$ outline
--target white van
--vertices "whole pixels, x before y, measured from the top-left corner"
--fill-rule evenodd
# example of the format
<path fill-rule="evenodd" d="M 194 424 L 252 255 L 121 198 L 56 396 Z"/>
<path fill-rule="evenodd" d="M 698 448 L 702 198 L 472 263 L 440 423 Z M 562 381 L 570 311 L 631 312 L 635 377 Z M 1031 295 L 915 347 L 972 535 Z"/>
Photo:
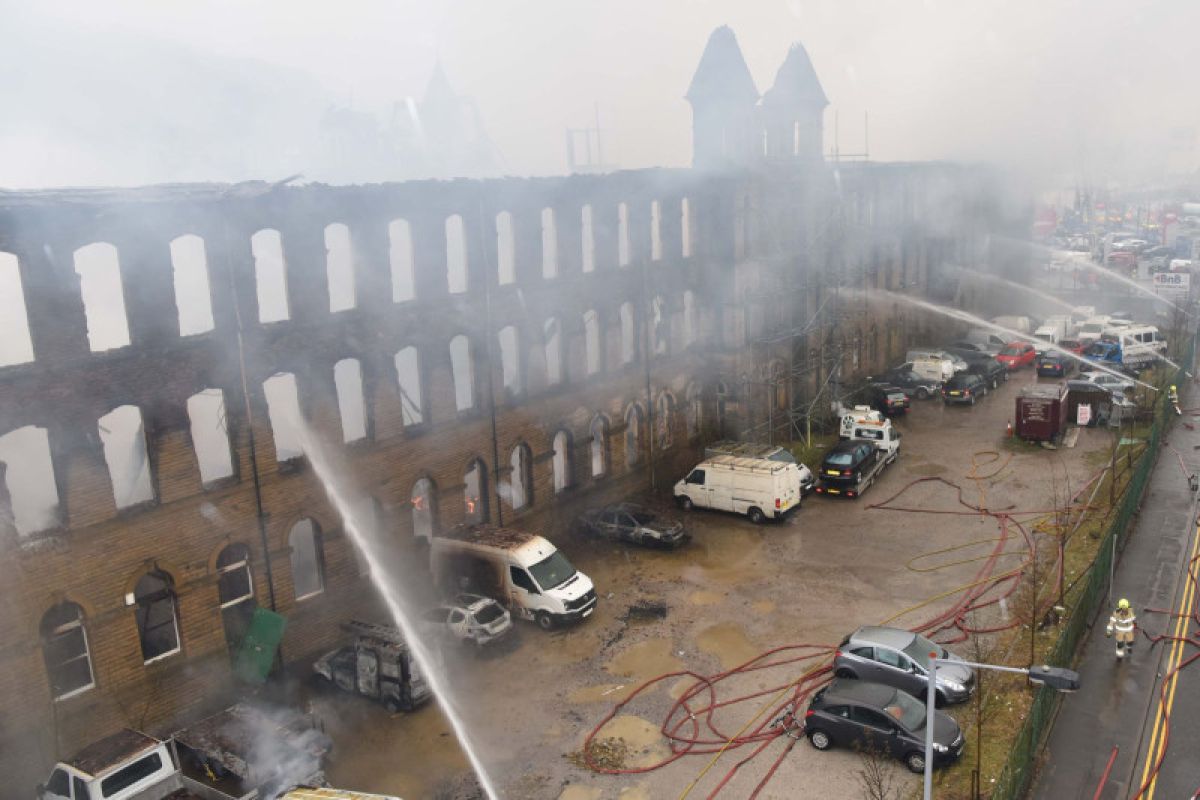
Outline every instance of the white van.
<path fill-rule="evenodd" d="M 1051 325 L 1043 325 L 1036 330 L 1033 334 L 1036 354 L 1041 355 L 1046 349 L 1045 344 L 1057 344 L 1060 338 L 1058 327 Z"/>
<path fill-rule="evenodd" d="M 983 347 L 984 351 L 993 355 L 998 353 L 1008 344 L 1008 340 L 1003 336 L 989 329 L 980 328 L 976 328 L 968 331 L 963 340 Z"/>
<path fill-rule="evenodd" d="M 748 516 L 757 525 L 769 518 L 781 519 L 792 509 L 799 506 L 801 498 L 801 477 L 797 464 L 727 456 L 708 458 L 692 469 L 686 477 L 675 484 L 674 495 L 678 504 L 685 510 L 696 507 L 730 511 Z"/>
<path fill-rule="evenodd" d="M 579 621 L 591 615 L 595 609 L 597 597 L 591 578 L 574 568 L 570 561 L 545 538 L 527 532 L 485 524 L 455 526 L 448 534 L 432 537 L 430 544 L 431 567 L 436 585 L 446 592 L 470 592 L 489 597 L 506 606 L 512 615 L 536 622 L 547 631 L 559 623 Z"/>
<path fill-rule="evenodd" d="M 959 370 L 954 357 L 939 350 L 929 349 L 913 349 L 906 352 L 906 361 L 915 363 L 920 360 L 940 362 L 941 376 L 940 380 L 945 381 L 950 379 Z M 961 369 L 966 369 L 966 364 L 963 360 Z"/>
<path fill-rule="evenodd" d="M 1029 334 L 1036 326 L 1031 318 L 1027 316 L 997 316 L 990 321 L 996 325 L 1014 331 L 1025 334 Z"/>
<path fill-rule="evenodd" d="M 800 475 L 802 495 L 809 493 L 815 484 L 815 476 L 808 466 L 797 461 L 794 455 L 788 450 L 780 446 L 756 443 L 740 442 L 732 440 L 720 440 L 704 446 L 704 458 L 727 455 L 796 464 Z"/>
<path fill-rule="evenodd" d="M 1128 359 L 1132 356 L 1135 360 L 1146 357 L 1164 355 L 1167 349 L 1167 342 L 1155 326 L 1136 324 L 1118 328 L 1124 358 Z"/>

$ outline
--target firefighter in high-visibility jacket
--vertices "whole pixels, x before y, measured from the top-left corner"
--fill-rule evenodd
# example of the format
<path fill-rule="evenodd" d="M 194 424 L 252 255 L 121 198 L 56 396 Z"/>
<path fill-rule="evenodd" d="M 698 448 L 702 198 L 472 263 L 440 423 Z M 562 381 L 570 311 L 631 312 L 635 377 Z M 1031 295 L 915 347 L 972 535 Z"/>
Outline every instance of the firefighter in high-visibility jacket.
<path fill-rule="evenodd" d="M 1136 626 L 1136 617 L 1127 599 L 1121 598 L 1118 603 L 1117 607 L 1112 614 L 1106 628 L 1106 636 L 1111 637 L 1115 634 L 1116 642 L 1116 657 L 1119 659 L 1124 657 L 1127 651 L 1131 652 L 1134 645 L 1134 634 Z"/>

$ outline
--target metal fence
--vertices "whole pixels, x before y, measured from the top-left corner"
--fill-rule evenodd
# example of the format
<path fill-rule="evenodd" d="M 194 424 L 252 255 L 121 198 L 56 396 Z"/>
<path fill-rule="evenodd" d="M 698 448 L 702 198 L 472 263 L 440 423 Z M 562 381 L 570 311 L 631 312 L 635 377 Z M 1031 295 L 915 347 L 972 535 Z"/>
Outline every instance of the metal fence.
<path fill-rule="evenodd" d="M 1146 447 L 1136 463 L 1130 482 L 1104 535 L 1086 581 L 1075 602 L 1068 619 L 1047 656 L 1046 663 L 1063 666 L 1075 663 L 1078 645 L 1109 588 L 1109 578 L 1117 552 L 1124 547 L 1132 531 L 1131 523 L 1140 504 L 1154 466 L 1158 449 L 1171 410 L 1165 392 L 1157 405 Z M 1042 687 L 1036 693 L 1025 721 L 1014 742 L 1005 765 L 991 790 L 990 800 L 1015 800 L 1023 796 L 1033 775 L 1036 757 L 1048 730 L 1061 694 L 1047 687 Z M 1197 341 L 1194 335 L 1181 364 L 1188 365 L 1194 363 Z M 1182 383 L 1184 371 L 1181 367 L 1170 381 L 1175 384 Z"/>

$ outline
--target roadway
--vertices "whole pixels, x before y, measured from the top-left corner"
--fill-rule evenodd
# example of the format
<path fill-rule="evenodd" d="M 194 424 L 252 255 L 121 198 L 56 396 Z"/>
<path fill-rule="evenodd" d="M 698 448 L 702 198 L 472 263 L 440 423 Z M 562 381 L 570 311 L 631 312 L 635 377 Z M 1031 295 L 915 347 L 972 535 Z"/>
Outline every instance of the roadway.
<path fill-rule="evenodd" d="M 1186 565 L 1200 555 L 1200 528 L 1197 524 L 1197 498 L 1188 485 L 1181 458 L 1189 474 L 1200 472 L 1200 431 L 1193 430 L 1190 416 L 1172 426 L 1158 458 L 1143 505 L 1116 571 L 1112 598 L 1096 620 L 1081 657 L 1081 690 L 1065 698 L 1042 758 L 1042 769 L 1029 795 L 1037 800 L 1093 799 L 1098 800 L 1188 800 L 1200 789 L 1200 758 L 1195 757 L 1200 736 L 1200 662 L 1173 671 L 1177 665 L 1200 652 L 1200 645 L 1153 639 L 1161 635 L 1181 637 L 1200 634 L 1200 626 L 1189 616 L 1196 611 L 1196 587 L 1187 577 Z M 1134 654 L 1118 662 L 1113 643 L 1102 633 L 1112 606 L 1119 597 L 1128 597 L 1137 612 L 1140 629 Z M 1200 405 L 1200 391 L 1186 385 L 1182 405 Z M 1153 765 L 1161 760 L 1161 768 L 1155 777 Z"/>

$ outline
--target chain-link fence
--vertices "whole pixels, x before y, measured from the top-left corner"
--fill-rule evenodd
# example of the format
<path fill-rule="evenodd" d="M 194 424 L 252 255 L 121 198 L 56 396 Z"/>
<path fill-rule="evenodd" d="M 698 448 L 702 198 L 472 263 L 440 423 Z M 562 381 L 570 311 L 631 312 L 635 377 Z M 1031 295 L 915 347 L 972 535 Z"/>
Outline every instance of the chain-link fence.
<path fill-rule="evenodd" d="M 1139 458 L 1116 512 L 1106 530 L 1088 576 L 1067 620 L 1046 659 L 1046 663 L 1061 666 L 1075 664 L 1078 644 L 1108 591 L 1110 576 L 1118 550 L 1123 548 L 1132 531 L 1131 523 L 1140 504 L 1153 469 L 1164 428 L 1173 410 L 1164 391 L 1155 413 L 1147 440 L 1147 446 Z M 1033 775 L 1035 759 L 1051 723 L 1060 693 L 1043 686 L 1036 693 L 1025 721 L 1014 742 L 1005 765 L 991 790 L 990 800 L 1015 800 L 1024 794 Z M 1193 365 L 1197 343 L 1194 335 L 1181 363 L 1185 365 Z M 1185 370 L 1180 367 L 1169 383 L 1180 384 L 1185 376 Z"/>

